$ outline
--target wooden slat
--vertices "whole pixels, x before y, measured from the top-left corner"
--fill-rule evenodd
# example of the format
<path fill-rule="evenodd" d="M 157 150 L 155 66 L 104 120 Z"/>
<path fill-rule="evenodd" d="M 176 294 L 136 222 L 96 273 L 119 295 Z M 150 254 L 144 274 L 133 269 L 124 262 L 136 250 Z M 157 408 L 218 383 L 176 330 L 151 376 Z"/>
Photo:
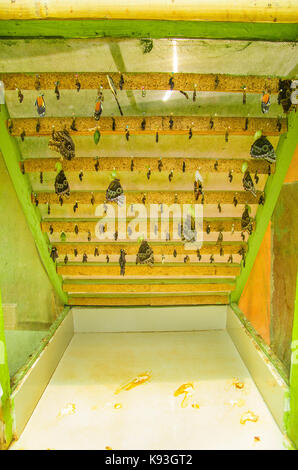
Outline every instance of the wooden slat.
<path fill-rule="evenodd" d="M 114 241 L 109 243 L 97 241 L 98 243 L 94 242 L 84 243 L 57 243 L 53 242 L 52 245 L 56 247 L 60 256 L 73 253 L 76 248 L 78 255 L 89 254 L 93 254 L 96 247 L 98 248 L 99 254 L 110 255 L 119 254 L 121 249 L 125 250 L 127 255 L 135 255 L 140 244 L 136 242 L 131 242 L 123 243 Z M 158 255 L 162 254 L 167 255 L 172 255 L 175 248 L 177 255 L 189 253 L 193 253 L 197 250 L 185 250 L 184 244 L 178 242 L 163 242 L 157 243 L 151 243 L 152 249 L 154 250 L 154 254 Z M 231 254 L 237 254 L 241 248 L 247 249 L 247 243 L 241 242 L 234 243 L 232 242 L 222 242 L 221 245 L 226 253 Z M 215 244 L 217 242 L 204 242 L 200 250 L 200 254 L 219 254 L 220 250 L 220 246 Z"/>
<path fill-rule="evenodd" d="M 231 75 L 217 74 L 176 73 L 172 75 L 168 73 L 153 72 L 149 73 L 130 73 L 126 72 L 122 74 L 124 81 L 123 90 L 141 90 L 143 86 L 147 90 L 166 90 L 170 89 L 169 82 L 171 75 L 174 81 L 174 90 L 193 91 L 196 83 L 196 91 L 223 92 L 243 92 L 244 86 L 247 93 L 262 93 L 265 89 L 270 89 L 271 93 L 278 93 L 279 87 L 279 79 L 260 76 Z M 53 90 L 58 80 L 60 89 L 76 90 L 76 78 L 74 73 L 60 72 L 46 72 L 38 74 L 40 85 L 42 90 Z M 17 86 L 22 90 L 35 90 L 36 75 L 25 73 L 1 73 L 0 78 L 4 83 L 6 90 L 15 90 Z M 78 74 L 78 79 L 81 85 L 81 89 L 94 89 L 98 90 L 100 85 L 105 89 L 109 89 L 107 78 L 107 73 L 88 72 Z M 116 88 L 120 89 L 119 85 L 121 73 L 108 73 L 113 80 Z"/>
<path fill-rule="evenodd" d="M 247 163 L 248 169 L 251 173 L 268 174 L 268 162 L 261 160 L 227 159 L 191 158 L 162 158 L 162 171 L 167 171 L 182 172 L 182 166 L 185 161 L 185 171 L 189 172 L 199 170 L 203 173 L 208 172 L 227 173 L 231 171 L 235 173 L 241 173 L 243 164 Z M 92 171 L 96 171 L 95 166 L 97 159 L 86 157 L 76 157 L 70 161 L 64 160 L 62 161 L 58 158 L 37 158 L 27 159 L 20 163 L 24 168 L 25 172 L 29 173 L 38 172 L 55 172 L 55 166 L 58 161 L 62 164 L 63 170 L 66 172 Z M 99 166 L 97 171 L 112 171 L 116 168 L 119 171 L 130 171 L 132 158 L 122 157 L 113 158 L 111 157 L 99 157 L 98 162 Z M 133 157 L 134 171 L 147 171 L 149 167 L 153 173 L 159 171 L 158 166 L 159 158 Z M 270 165 L 271 173 L 273 173 L 275 168 L 275 164 Z M 217 164 L 217 170 L 215 170 L 215 164 Z"/>
<path fill-rule="evenodd" d="M 138 265 L 126 263 L 125 276 L 147 276 L 151 277 L 170 276 L 197 276 L 201 275 L 214 276 L 237 276 L 240 272 L 240 266 L 235 264 L 227 264 L 223 263 L 211 264 L 188 264 L 180 263 L 180 265 L 176 263 L 156 264 L 152 267 L 144 265 Z M 57 264 L 57 270 L 58 274 L 66 276 L 101 276 L 105 277 L 110 276 L 120 276 L 120 268 L 118 264 L 110 263 L 89 263 L 85 264 L 79 263 L 70 263 L 66 265 Z"/>
<path fill-rule="evenodd" d="M 126 204 L 141 204 L 145 193 L 146 197 L 146 205 L 151 204 L 174 204 L 176 195 L 178 204 L 186 204 L 201 203 L 201 195 L 197 202 L 193 191 L 152 191 L 148 192 L 130 191 L 123 191 L 126 198 Z M 262 192 L 257 190 L 255 198 L 251 192 L 243 191 L 204 191 L 204 204 L 218 204 L 219 201 L 222 204 L 233 204 L 234 197 L 235 195 L 239 204 L 257 204 Z M 79 204 L 91 204 L 92 197 L 94 197 L 94 204 L 103 204 L 106 199 L 106 191 L 72 191 L 69 198 L 64 198 L 64 204 L 75 204 L 76 201 Z M 37 198 L 39 204 L 60 204 L 58 195 L 53 192 L 38 192 L 32 195 L 32 203 Z M 118 206 L 115 203 L 115 208 Z"/>
<path fill-rule="evenodd" d="M 223 295 L 216 295 L 178 296 L 168 296 L 154 297 L 152 296 L 144 298 L 108 298 L 86 297 L 69 297 L 69 305 L 86 305 L 109 306 L 146 305 L 150 306 L 157 305 L 205 305 L 228 304 L 228 293 Z"/>
<path fill-rule="evenodd" d="M 190 127 L 192 130 L 193 135 L 225 135 L 227 131 L 231 135 L 254 135 L 256 131 L 262 130 L 264 134 L 268 136 L 279 135 L 287 131 L 287 123 L 286 119 L 256 117 L 248 119 L 244 117 L 213 117 L 213 129 L 210 128 L 210 117 L 200 116 L 178 116 L 172 117 L 173 121 L 173 128 L 169 130 L 169 122 L 170 116 L 150 116 L 146 117 L 146 129 L 142 131 L 141 124 L 143 120 L 143 116 L 115 116 L 116 131 L 112 130 L 113 122 L 111 117 L 101 117 L 99 121 L 95 121 L 93 117 L 76 117 L 76 124 L 77 132 L 70 129 L 73 119 L 69 117 L 47 117 L 40 119 L 40 129 L 38 133 L 36 130 L 37 118 L 16 118 L 12 119 L 7 123 L 12 125 L 11 133 L 15 136 L 20 136 L 24 131 L 26 136 L 51 136 L 53 127 L 57 130 L 62 130 L 65 126 L 72 135 L 88 135 L 92 136 L 97 128 L 103 135 L 126 134 L 127 125 L 131 135 L 155 135 L 157 131 L 161 135 L 188 135 Z"/>
<path fill-rule="evenodd" d="M 221 292 L 225 291 L 230 292 L 235 289 L 235 285 L 230 283 L 224 284 L 210 282 L 208 285 L 207 283 L 201 284 L 181 284 L 159 285 L 155 285 L 145 284 L 141 285 L 119 284 L 116 283 L 112 285 L 88 284 L 64 284 L 63 287 L 64 291 L 70 293 L 117 293 L 118 295 L 125 293 L 133 295 L 136 293 L 147 295 L 149 293 L 155 294 L 160 293 L 169 294 L 173 293 L 174 294 L 180 293 L 181 294 L 201 292 Z"/>
<path fill-rule="evenodd" d="M 80 233 L 86 233 L 90 232 L 94 237 L 97 224 L 101 224 L 100 219 L 96 221 L 70 222 L 66 221 L 56 222 L 41 222 L 41 228 L 43 232 L 49 232 L 51 226 L 55 232 L 58 233 L 64 232 L 69 233 L 75 233 L 75 226 L 77 226 Z M 203 222 L 203 230 L 206 231 L 208 224 L 210 227 L 210 231 L 220 232 L 218 231 L 227 232 L 232 230 L 232 225 L 234 225 L 234 232 L 242 231 L 240 218 L 222 218 L 204 219 Z M 161 229 L 161 224 L 156 220 L 156 224 L 158 227 L 157 234 L 161 235 L 165 231 Z M 169 233 L 172 234 L 174 225 L 172 220 L 169 220 Z M 150 225 L 152 222 L 154 228 L 155 222 L 147 220 L 147 231 L 150 232 Z M 126 234 L 129 223 L 127 220 L 126 225 Z M 124 233 L 119 227 L 119 234 Z M 116 223 L 115 225 L 115 230 L 118 228 Z"/>

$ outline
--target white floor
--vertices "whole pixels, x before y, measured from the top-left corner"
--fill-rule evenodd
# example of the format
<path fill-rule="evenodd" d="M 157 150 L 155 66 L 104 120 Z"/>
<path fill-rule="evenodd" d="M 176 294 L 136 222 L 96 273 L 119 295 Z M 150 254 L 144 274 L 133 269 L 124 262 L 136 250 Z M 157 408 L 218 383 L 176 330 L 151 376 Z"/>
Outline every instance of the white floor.
<path fill-rule="evenodd" d="M 192 332 L 118 333 L 95 333 L 75 334 L 71 342 L 19 440 L 12 445 L 10 449 L 106 449 L 175 449 L 283 449 L 283 437 L 252 380 L 227 332 L 223 330 Z M 116 390 L 136 377 L 149 371 L 151 375 L 150 380 L 131 389 L 115 394 Z M 193 392 L 183 401 L 185 395 L 174 396 L 175 392 L 182 384 L 193 383 Z M 240 422 L 249 410 L 258 421 Z"/>

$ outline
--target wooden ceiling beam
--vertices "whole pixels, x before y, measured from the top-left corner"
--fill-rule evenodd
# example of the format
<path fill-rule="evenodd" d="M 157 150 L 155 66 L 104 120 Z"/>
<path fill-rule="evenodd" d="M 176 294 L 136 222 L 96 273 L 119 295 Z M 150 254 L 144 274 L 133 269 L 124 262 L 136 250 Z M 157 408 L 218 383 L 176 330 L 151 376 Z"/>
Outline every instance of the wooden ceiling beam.
<path fill-rule="evenodd" d="M 141 204 L 145 195 L 146 199 L 145 201 L 146 205 L 151 204 L 174 204 L 176 199 L 178 204 L 188 204 L 201 203 L 201 195 L 196 202 L 194 191 L 152 191 L 143 193 L 138 191 L 125 191 L 124 194 L 126 197 L 126 204 Z M 257 204 L 262 193 L 261 191 L 256 191 L 256 198 L 251 192 L 243 191 L 204 191 L 204 204 L 233 204 L 235 195 L 239 204 Z M 93 204 L 104 204 L 106 197 L 106 191 L 73 191 L 68 198 L 63 198 L 63 204 L 74 204 L 78 201 L 78 204 L 90 204 L 93 197 Z M 32 195 L 32 202 L 40 204 L 60 204 L 58 195 L 53 192 L 37 192 Z"/>
<path fill-rule="evenodd" d="M 135 255 L 139 246 L 138 242 L 134 241 L 123 243 L 124 242 L 115 241 L 110 243 L 98 241 L 99 242 L 86 242 L 76 243 L 72 242 L 68 243 L 52 243 L 57 249 L 59 256 L 70 254 L 77 250 L 78 255 L 82 255 L 85 253 L 88 255 L 93 255 L 95 248 L 98 248 L 99 254 L 119 255 L 121 249 L 125 250 L 127 255 Z M 183 242 L 163 241 L 157 242 L 152 242 L 150 243 L 155 255 L 173 255 L 175 249 L 178 255 L 190 253 L 195 253 L 196 249 L 186 251 Z M 222 242 L 221 245 L 225 252 L 231 254 L 238 254 L 242 247 L 246 251 L 247 247 L 247 243 L 238 241 L 240 242 Z M 220 246 L 215 243 L 217 242 L 205 242 L 200 249 L 201 255 L 208 254 L 220 254 Z"/>
<path fill-rule="evenodd" d="M 234 173 L 241 173 L 244 164 L 248 164 L 248 170 L 252 173 L 258 172 L 258 174 L 268 174 L 269 163 L 263 160 L 227 159 L 218 158 L 218 160 L 206 158 L 176 158 L 136 157 L 131 158 L 127 157 L 100 157 L 96 158 L 84 157 L 76 157 L 70 161 L 54 158 L 33 158 L 24 160 L 20 164 L 26 173 L 43 172 L 55 172 L 55 165 L 60 162 L 65 172 L 96 171 L 95 165 L 98 164 L 97 171 L 113 171 L 115 168 L 118 171 L 131 171 L 131 166 L 132 160 L 134 165 L 133 171 L 148 171 L 148 167 L 153 171 L 159 172 L 158 165 L 160 159 L 162 163 L 162 171 L 171 171 L 183 173 L 183 162 L 185 162 L 185 171 L 187 172 L 199 170 L 201 172 L 213 172 L 218 173 L 222 172 L 227 173 L 231 171 Z M 272 174 L 275 169 L 275 164 L 270 164 L 270 170 Z"/>
<path fill-rule="evenodd" d="M 132 294 L 136 293 L 144 295 L 153 294 L 190 294 L 202 292 L 230 292 L 235 289 L 235 284 L 229 283 L 214 283 L 210 279 L 210 283 L 194 284 L 169 284 L 165 285 L 161 283 L 160 285 L 143 284 L 141 285 L 119 284 L 115 283 L 111 285 L 92 284 L 92 280 L 89 284 L 71 284 L 71 283 L 63 285 L 63 289 L 68 293 L 75 294 L 84 293 L 84 295 L 88 293 L 107 294 Z"/>
<path fill-rule="evenodd" d="M 233 92 L 243 93 L 244 89 L 246 93 L 261 93 L 265 90 L 270 90 L 271 94 L 276 94 L 279 90 L 279 78 L 272 78 L 264 76 L 240 75 L 214 74 L 180 73 L 173 74 L 156 72 L 146 73 L 130 73 L 126 72 L 122 73 L 109 72 L 108 74 L 112 79 L 117 90 L 120 90 L 120 78 L 123 77 L 124 82 L 122 86 L 123 90 L 161 90 L 170 90 L 169 78 L 173 78 L 174 90 L 179 92 L 179 90 L 187 91 L 208 92 Z M 76 81 L 80 82 L 81 90 L 88 89 L 98 90 L 102 86 L 104 90 L 110 89 L 107 78 L 107 73 L 91 72 L 77 74 L 68 72 L 44 72 L 39 74 L 25 73 L 1 73 L 0 78 L 4 83 L 6 90 L 14 90 L 18 88 L 22 90 L 34 90 L 39 93 L 36 89 L 38 79 L 41 90 L 54 90 L 56 82 L 59 82 L 59 89 L 76 90 L 77 88 Z"/>
<path fill-rule="evenodd" d="M 101 117 L 99 121 L 95 121 L 94 117 L 77 117 L 75 123 L 77 131 L 70 129 L 74 119 L 70 117 L 45 117 L 38 120 L 37 118 L 15 118 L 8 120 L 7 124 L 8 128 L 13 136 L 41 136 L 51 136 L 53 129 L 60 130 L 66 128 L 71 135 L 88 135 L 93 136 L 94 132 L 98 129 L 102 135 L 125 135 L 128 129 L 130 135 L 154 135 L 158 132 L 159 135 L 188 135 L 191 128 L 193 135 L 224 135 L 227 140 L 229 135 L 254 135 L 257 131 L 262 130 L 263 134 L 269 136 L 275 136 L 287 132 L 287 121 L 285 118 L 241 117 L 229 117 L 191 116 L 148 116 L 145 118 L 146 124 L 145 131 L 141 126 L 144 116 L 118 116 L 116 117 Z M 38 133 L 36 129 L 37 122 L 41 123 Z M 169 122 L 172 117 L 173 124 L 170 130 Z M 113 130 L 113 118 L 115 123 L 115 130 Z"/>
<path fill-rule="evenodd" d="M 164 277 L 203 276 L 230 276 L 234 277 L 240 274 L 240 265 L 236 264 L 218 263 L 168 263 L 164 264 L 160 263 L 156 263 L 151 267 L 147 265 L 137 265 L 133 263 L 126 263 L 125 276 L 151 277 L 156 278 Z M 118 263 L 71 263 L 66 265 L 57 263 L 57 271 L 59 275 L 68 276 L 101 276 L 104 278 L 111 276 L 121 278 L 120 273 L 120 268 Z"/>
<path fill-rule="evenodd" d="M 207 305 L 228 304 L 228 294 L 197 295 L 189 296 L 177 296 L 173 295 L 169 296 L 165 296 L 135 297 L 131 298 L 123 297 L 119 293 L 119 297 L 111 297 L 109 296 L 105 298 L 95 297 L 69 297 L 69 305 L 80 306 L 88 305 L 101 306 L 116 306 L 141 305 L 145 306 L 168 305 Z"/>

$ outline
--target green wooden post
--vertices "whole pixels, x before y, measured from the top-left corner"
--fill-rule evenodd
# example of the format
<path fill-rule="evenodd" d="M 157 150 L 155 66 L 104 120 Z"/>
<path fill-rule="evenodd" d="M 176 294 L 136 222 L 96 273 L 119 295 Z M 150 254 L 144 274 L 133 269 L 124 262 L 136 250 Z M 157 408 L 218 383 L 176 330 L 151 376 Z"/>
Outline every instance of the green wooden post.
<path fill-rule="evenodd" d="M 9 118 L 9 114 L 5 105 L 0 105 L 0 148 L 17 195 L 33 237 L 40 256 L 47 273 L 52 284 L 63 304 L 68 304 L 68 297 L 62 288 L 62 278 L 56 273 L 56 266 L 50 257 L 49 250 L 49 243 L 48 236 L 42 233 L 40 225 L 41 219 L 39 212 L 31 202 L 31 186 L 27 175 L 23 175 L 20 169 L 19 164 L 21 157 L 17 142 L 9 133 L 7 127 L 7 121 Z"/>
<path fill-rule="evenodd" d="M 233 302 L 238 303 L 239 300 L 254 264 L 258 252 L 269 223 L 287 172 L 293 156 L 298 140 L 298 113 L 293 112 L 290 113 L 288 121 L 288 132 L 280 137 L 276 151 L 277 159 L 275 173 L 268 178 L 265 188 L 265 201 L 264 206 L 259 206 L 256 215 L 256 230 L 249 238 L 245 267 L 242 266 L 242 270 L 236 282 L 236 289 L 231 293 L 230 298 L 231 303 Z"/>
<path fill-rule="evenodd" d="M 289 437 L 298 450 L 298 275 L 297 273 L 296 290 L 296 296 L 295 303 L 293 324 L 292 339 L 291 349 L 292 353 L 291 358 L 290 383 L 290 387 L 288 403 L 288 409 L 285 415 L 285 420 L 286 430 Z"/>
<path fill-rule="evenodd" d="M 7 359 L 6 346 L 4 332 L 4 323 L 2 306 L 1 299 L 1 291 L 0 293 L 0 449 L 6 449 L 9 445 L 12 439 L 13 425 L 12 414 L 12 410 L 10 398 L 10 377 L 8 367 Z"/>

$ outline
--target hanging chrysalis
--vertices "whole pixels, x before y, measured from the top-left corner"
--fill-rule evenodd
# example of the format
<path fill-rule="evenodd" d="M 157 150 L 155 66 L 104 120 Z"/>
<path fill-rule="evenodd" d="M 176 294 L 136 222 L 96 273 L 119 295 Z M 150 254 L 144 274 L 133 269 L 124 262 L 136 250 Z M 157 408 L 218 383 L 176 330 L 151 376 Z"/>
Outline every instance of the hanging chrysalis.
<path fill-rule="evenodd" d="M 173 169 L 172 169 L 169 174 L 168 176 L 169 182 L 171 182 L 173 178 Z"/>
<path fill-rule="evenodd" d="M 145 130 L 146 126 L 146 122 L 145 118 L 144 118 L 141 123 L 141 126 L 142 130 Z"/>
<path fill-rule="evenodd" d="M 174 204 L 178 204 L 178 196 L 176 193 L 174 196 Z"/>
<path fill-rule="evenodd" d="M 225 135 L 225 142 L 228 142 L 228 139 L 229 135 L 228 130 L 226 130 Z"/>
<path fill-rule="evenodd" d="M 13 130 L 13 122 L 10 118 L 8 121 L 8 128 L 9 134 L 11 134 Z"/>
<path fill-rule="evenodd" d="M 292 107 L 292 103 L 291 96 L 293 89 L 291 88 L 292 82 L 291 80 L 279 80 L 279 85 L 278 102 L 279 106 L 281 103 L 283 110 L 284 113 L 288 113 Z"/>
<path fill-rule="evenodd" d="M 21 163 L 20 161 L 20 168 L 23 175 L 25 174 L 25 168 L 23 160 Z"/>
<path fill-rule="evenodd" d="M 60 237 L 60 241 L 64 243 L 66 240 L 66 236 L 65 232 L 61 232 Z"/>
<path fill-rule="evenodd" d="M 106 255 L 106 261 L 108 264 L 110 260 L 108 255 Z"/>
<path fill-rule="evenodd" d="M 182 168 L 183 173 L 184 173 L 186 169 L 186 165 L 185 161 L 183 161 Z"/>
<path fill-rule="evenodd" d="M 114 118 L 112 116 L 112 130 L 115 131 L 116 129 L 116 122 Z"/>
<path fill-rule="evenodd" d="M 93 137 L 94 141 L 95 144 L 97 145 L 100 139 L 101 135 L 99 129 L 97 128 L 94 133 Z"/>
<path fill-rule="evenodd" d="M 121 74 L 120 78 L 119 85 L 120 90 L 123 90 L 124 80 L 124 78 L 122 74 Z"/>
<path fill-rule="evenodd" d="M 189 263 L 190 261 L 190 259 L 188 255 L 187 254 L 184 258 L 184 263 Z"/>
<path fill-rule="evenodd" d="M 26 134 L 24 129 L 23 131 L 20 135 L 21 140 L 24 141 Z"/>
<path fill-rule="evenodd" d="M 163 253 L 161 256 L 161 261 L 163 265 L 165 261 L 165 256 Z"/>
<path fill-rule="evenodd" d="M 96 157 L 96 161 L 94 166 L 97 173 L 99 170 L 99 159 L 100 158 Z"/>
<path fill-rule="evenodd" d="M 75 82 L 75 86 L 78 93 L 79 92 L 81 88 L 81 84 L 78 79 L 78 75 L 76 73 L 75 78 L 76 78 Z"/>
<path fill-rule="evenodd" d="M 53 227 L 51 226 L 53 225 L 50 225 L 49 230 L 50 234 L 52 235 L 54 231 Z"/>
<path fill-rule="evenodd" d="M 245 131 L 248 130 L 248 121 L 249 123 L 248 118 L 247 116 L 245 119 L 245 124 L 244 129 Z"/>
<path fill-rule="evenodd" d="M 75 225 L 74 231 L 77 236 L 79 232 L 79 230 L 78 225 Z"/>
<path fill-rule="evenodd" d="M 62 208 L 64 202 L 62 196 L 59 196 L 59 202 Z"/>
<path fill-rule="evenodd" d="M 125 268 L 126 260 L 125 255 L 126 257 L 126 253 L 122 248 L 120 251 L 119 263 L 120 267 L 120 275 L 124 276 L 125 274 Z"/>
<path fill-rule="evenodd" d="M 126 130 L 125 137 L 126 135 L 126 140 L 129 141 L 130 133 L 129 134 L 128 126 L 126 126 Z"/>
<path fill-rule="evenodd" d="M 264 90 L 261 101 L 261 109 L 263 114 L 268 113 L 268 110 L 269 112 L 271 102 L 270 101 L 270 96 L 269 92 L 265 92 Z"/>
<path fill-rule="evenodd" d="M 228 259 L 228 263 L 232 263 L 231 264 L 233 263 L 233 258 L 232 254 L 231 254 Z"/>
<path fill-rule="evenodd" d="M 39 133 L 41 125 L 40 126 L 40 122 L 38 118 L 37 120 L 36 127 L 36 132 Z"/>
<path fill-rule="evenodd" d="M 253 143 L 251 147 L 250 152 L 251 157 L 258 159 L 264 159 L 268 161 L 270 163 L 274 163 L 276 160 L 276 155 L 273 146 L 265 136 L 261 136 Z"/>
<path fill-rule="evenodd" d="M 92 201 L 90 201 L 93 206 L 95 203 L 95 198 L 93 193 L 92 192 L 91 200 Z"/>
<path fill-rule="evenodd" d="M 48 145 L 50 149 L 59 153 L 67 160 L 72 160 L 75 156 L 75 146 L 73 141 L 67 130 L 65 129 L 61 131 L 56 131 L 53 129 L 51 138 L 49 141 Z"/>
<path fill-rule="evenodd" d="M 177 256 L 177 252 L 175 248 L 173 252 L 173 257 L 176 258 Z"/>
<path fill-rule="evenodd" d="M 218 161 L 216 160 L 215 164 L 214 162 L 214 167 L 215 171 L 218 171 Z"/>
<path fill-rule="evenodd" d="M 99 256 L 99 251 L 97 247 L 95 247 L 94 253 L 94 257 Z"/>
<path fill-rule="evenodd" d="M 222 230 L 220 230 L 219 233 L 216 244 L 217 245 L 221 244 L 223 241 L 223 237 Z"/>
<path fill-rule="evenodd" d="M 263 192 L 260 196 L 258 203 L 260 205 L 264 205 L 265 201 L 264 195 Z"/>
<path fill-rule="evenodd" d="M 48 202 L 48 207 L 47 212 L 49 216 L 51 212 L 50 205 Z"/>
<path fill-rule="evenodd" d="M 151 267 L 154 263 L 154 254 L 152 249 L 149 245 L 147 241 L 143 240 L 142 241 L 136 256 L 136 264 L 147 264 Z"/>
<path fill-rule="evenodd" d="M 231 229 L 231 234 L 233 235 L 235 230 L 235 226 L 236 225 L 232 224 Z"/>
<path fill-rule="evenodd" d="M 151 171 L 150 166 L 147 173 L 147 179 L 149 180 L 151 175 Z"/>
<path fill-rule="evenodd" d="M 87 263 L 88 259 L 86 252 L 85 254 L 84 252 L 82 262 L 85 263 Z"/>
<path fill-rule="evenodd" d="M 193 134 L 192 131 L 191 127 L 189 130 L 189 139 L 191 139 Z"/>
<path fill-rule="evenodd" d="M 55 193 L 60 196 L 70 197 L 70 189 L 69 184 L 63 170 L 61 168 L 61 170 L 57 175 L 55 181 Z"/>
<path fill-rule="evenodd" d="M 251 192 L 254 196 L 255 198 L 256 196 L 256 191 L 254 186 L 253 181 L 248 170 L 246 170 L 242 181 L 244 190 L 247 191 Z"/>
<path fill-rule="evenodd" d="M 146 200 L 146 195 L 144 194 L 142 198 L 142 202 L 145 206 Z"/>
<path fill-rule="evenodd" d="M 157 131 L 156 134 L 156 140 L 155 138 L 156 142 L 157 144 L 159 140 L 159 136 Z"/>
<path fill-rule="evenodd" d="M 16 89 L 18 93 L 18 97 L 19 103 L 22 103 L 24 98 L 24 96 L 19 88 L 16 88 Z"/>
<path fill-rule="evenodd" d="M 172 116 L 169 121 L 169 128 L 172 129 L 174 124 L 174 122 L 172 118 Z"/>
<path fill-rule="evenodd" d="M 141 90 L 141 94 L 144 99 L 146 96 L 146 91 L 144 87 L 142 87 Z"/>
<path fill-rule="evenodd" d="M 158 164 L 158 171 L 161 172 L 163 167 L 163 164 L 161 159 L 159 159 Z"/>
<path fill-rule="evenodd" d="M 195 229 L 195 219 L 192 214 L 187 214 L 186 219 L 185 217 L 184 223 L 181 224 L 181 231 L 180 235 L 183 242 L 189 242 L 191 243 L 197 240 L 197 233 Z"/>
<path fill-rule="evenodd" d="M 258 184 L 259 180 L 258 171 L 256 170 L 254 177 L 255 183 Z"/>
<path fill-rule="evenodd" d="M 278 117 L 277 122 L 277 128 L 280 133 L 282 126 L 280 117 Z"/>
<path fill-rule="evenodd" d="M 78 250 L 76 249 L 74 249 L 74 256 L 77 257 L 78 255 Z"/>
<path fill-rule="evenodd" d="M 220 201 L 217 206 L 219 213 L 223 212 L 222 211 L 222 210 L 221 206 Z"/>
<path fill-rule="evenodd" d="M 115 231 L 114 236 L 114 240 L 117 241 L 118 237 L 118 231 Z"/>
<path fill-rule="evenodd" d="M 244 106 L 246 103 L 246 88 L 244 85 L 243 90 L 243 100 L 242 101 Z"/>
<path fill-rule="evenodd" d="M 210 130 L 211 128 L 212 130 L 214 126 L 214 122 L 211 116 L 209 123 Z"/>
<path fill-rule="evenodd" d="M 214 84 L 216 90 L 216 88 L 217 88 L 219 84 L 219 80 L 218 75 L 216 75 L 215 80 L 215 86 Z"/>
<path fill-rule="evenodd" d="M 232 183 L 233 178 L 232 171 L 229 171 L 228 178 L 230 183 Z"/>
<path fill-rule="evenodd" d="M 131 172 L 135 171 L 134 170 L 134 162 L 132 158 L 130 168 Z"/>
<path fill-rule="evenodd" d="M 39 116 L 40 117 L 44 117 L 45 115 L 46 110 L 44 98 L 43 99 L 44 94 L 40 95 L 36 98 L 35 105 L 37 108 L 37 112 Z"/>
<path fill-rule="evenodd" d="M 253 230 L 252 218 L 251 218 L 249 214 L 251 209 L 250 208 L 247 204 L 242 215 L 241 222 L 241 230 L 244 231 L 248 231 L 249 234 L 251 234 Z"/>
<path fill-rule="evenodd" d="M 245 240 L 245 233 L 243 232 L 241 232 L 241 237 L 244 242 Z"/>
<path fill-rule="evenodd" d="M 220 256 L 223 256 L 224 255 L 224 251 L 222 246 L 220 246 L 220 251 L 219 252 Z"/>
<path fill-rule="evenodd" d="M 202 256 L 199 249 L 197 249 L 197 252 L 196 252 L 198 260 L 201 261 Z"/>
<path fill-rule="evenodd" d="M 91 233 L 92 232 L 88 231 L 88 236 L 87 237 L 89 243 L 91 240 Z"/>
<path fill-rule="evenodd" d="M 68 260 L 68 256 L 66 255 L 64 258 L 64 264 L 67 264 Z"/>
<path fill-rule="evenodd" d="M 102 113 L 103 108 L 102 103 L 102 102 L 98 97 L 95 104 L 94 117 L 94 118 L 97 122 L 99 120 Z"/>
<path fill-rule="evenodd" d="M 184 97 L 185 95 L 185 97 L 188 101 L 189 97 L 188 94 L 184 91 L 180 90 L 179 91 Z"/>
<path fill-rule="evenodd" d="M 76 126 L 76 119 L 77 118 L 73 117 L 72 122 L 70 127 L 71 129 L 72 130 L 76 132 L 78 131 L 77 127 Z"/>
<path fill-rule="evenodd" d="M 197 92 L 197 86 L 198 85 L 194 84 L 193 98 L 193 102 L 197 101 L 196 100 Z"/>
<path fill-rule="evenodd" d="M 173 77 L 170 77 L 169 81 L 170 89 L 173 90 L 174 86 L 174 82 Z"/>
<path fill-rule="evenodd" d="M 79 174 L 79 179 L 82 183 L 83 177 L 83 172 L 82 170 Z"/>
<path fill-rule="evenodd" d="M 210 257 L 210 263 L 212 264 L 214 262 L 214 258 L 213 253 Z"/>
<path fill-rule="evenodd" d="M 58 252 L 56 247 L 52 247 L 50 255 L 50 256 L 52 259 L 54 263 L 58 257 L 59 257 Z"/>
<path fill-rule="evenodd" d="M 233 201 L 234 206 L 236 207 L 238 203 L 238 201 L 236 197 L 237 196 L 234 196 Z"/>
<path fill-rule="evenodd" d="M 114 178 L 109 185 L 107 190 L 106 193 L 106 197 L 107 201 L 116 202 L 120 206 L 122 206 L 124 202 L 124 198 L 123 189 L 118 178 Z"/>
<path fill-rule="evenodd" d="M 210 224 L 207 224 L 206 233 L 209 234 L 210 234 L 211 230 Z"/>
<path fill-rule="evenodd" d="M 60 98 L 59 83 L 59 81 L 58 81 L 56 82 L 55 83 L 55 90 L 54 90 L 57 100 L 61 99 Z"/>
<path fill-rule="evenodd" d="M 43 184 L 43 172 L 40 172 L 40 183 Z"/>
<path fill-rule="evenodd" d="M 36 77 L 35 82 L 34 86 L 35 84 L 35 89 L 38 90 L 41 88 L 40 77 L 37 73 Z"/>

